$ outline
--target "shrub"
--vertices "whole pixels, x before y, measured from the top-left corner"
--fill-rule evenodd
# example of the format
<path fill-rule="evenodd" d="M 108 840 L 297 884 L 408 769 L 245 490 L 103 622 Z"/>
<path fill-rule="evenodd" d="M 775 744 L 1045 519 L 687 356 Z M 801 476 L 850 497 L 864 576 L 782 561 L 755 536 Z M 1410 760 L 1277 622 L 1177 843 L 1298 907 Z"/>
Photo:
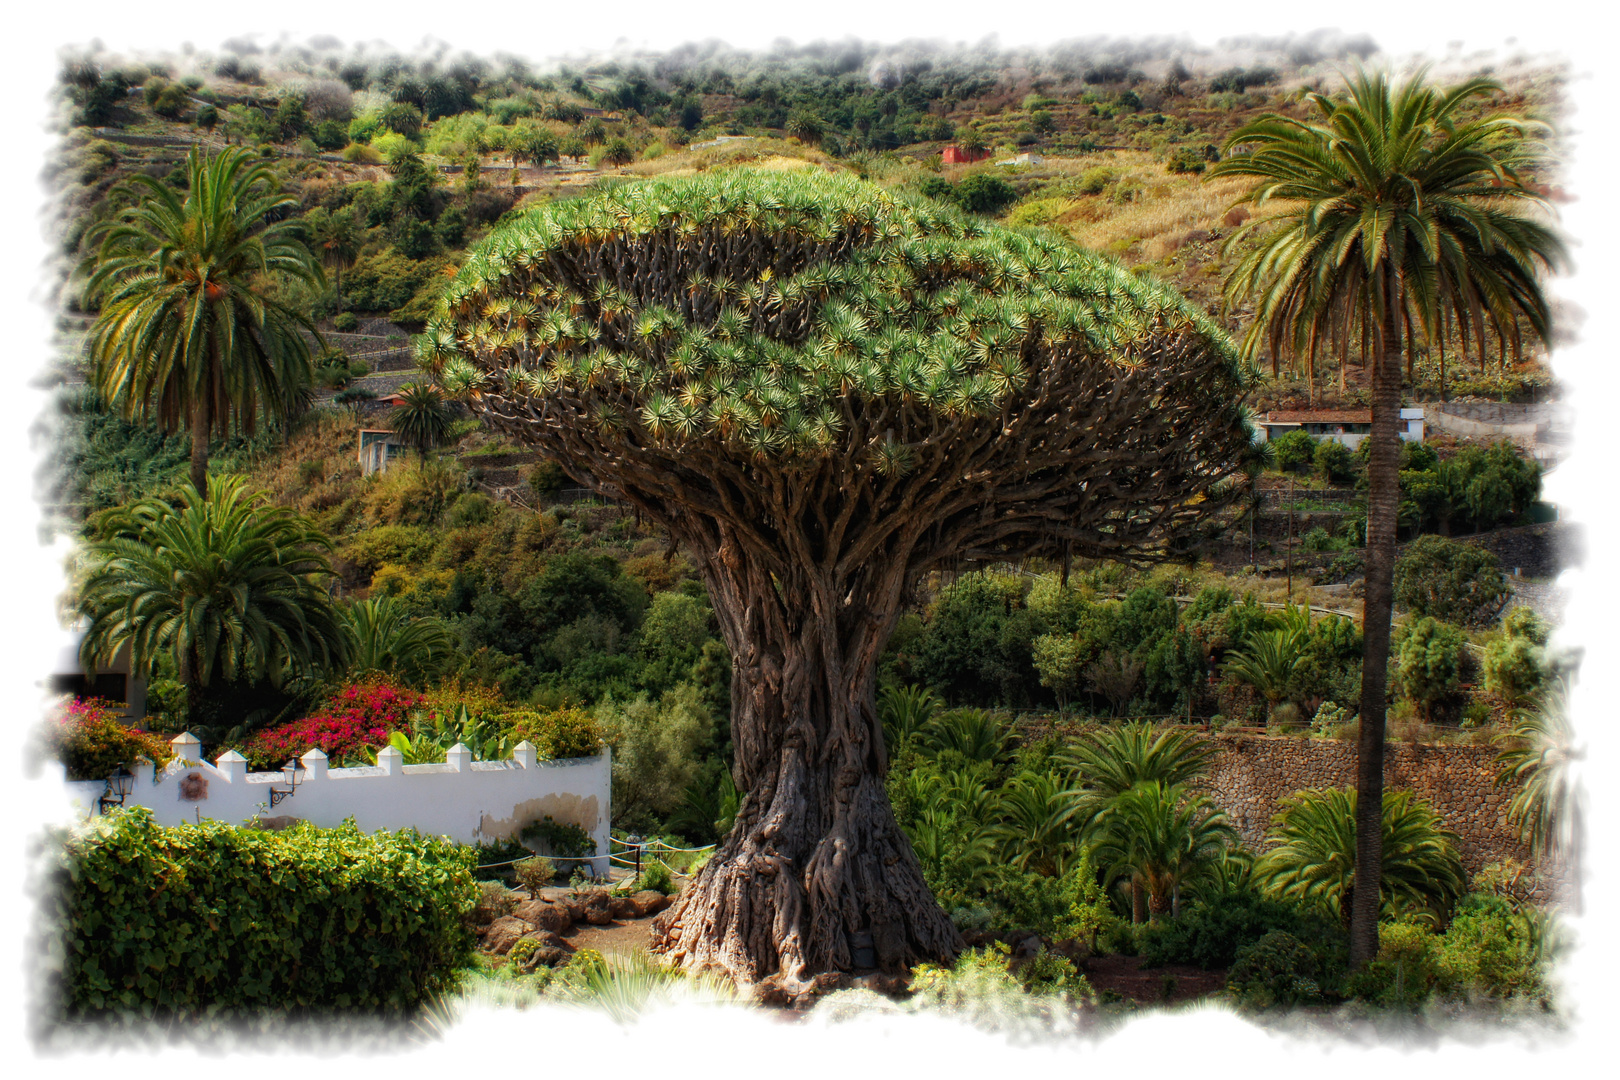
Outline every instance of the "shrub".
<path fill-rule="evenodd" d="M 1466 639 L 1459 629 L 1430 617 L 1425 617 L 1416 621 L 1407 631 L 1399 643 L 1398 656 L 1400 685 L 1404 693 L 1420 706 L 1426 719 L 1431 718 L 1434 707 L 1455 695 L 1460 690 L 1463 668 L 1463 655 Z"/>
<path fill-rule="evenodd" d="M 384 681 L 369 681 L 347 685 L 325 701 L 311 716 L 254 734 L 242 751 L 254 768 L 278 769 L 283 762 L 317 747 L 335 763 L 358 758 L 365 747 L 387 745 L 391 733 L 409 728 L 409 712 L 423 702 L 422 694 Z"/>
<path fill-rule="evenodd" d="M 173 755 L 169 744 L 161 737 L 124 725 L 112 705 L 99 699 L 75 699 L 64 706 L 59 716 L 50 722 L 46 730 L 46 744 L 55 757 L 64 764 L 68 780 L 103 780 L 120 764 L 129 766 L 142 756 L 160 766 L 167 763 Z"/>
<path fill-rule="evenodd" d="M 1298 905 L 1266 898 L 1253 891 L 1222 894 L 1208 901 L 1195 901 L 1177 919 L 1150 925 L 1142 935 L 1141 953 L 1147 965 L 1190 964 L 1207 970 L 1232 967 L 1241 951 L 1273 931 L 1285 931 L 1297 940 L 1309 939 L 1336 942 L 1343 934 L 1330 922 L 1303 910 Z"/>
<path fill-rule="evenodd" d="M 1545 649 L 1525 637 L 1505 636 L 1492 641 L 1486 648 L 1482 663 L 1484 686 L 1487 691 L 1498 696 L 1511 705 L 1518 705 L 1527 701 L 1546 683 L 1550 675 Z"/>
<path fill-rule="evenodd" d="M 1546 966 L 1554 950 L 1554 929 L 1547 916 L 1532 906 L 1516 911 L 1508 900 L 1492 895 L 1472 894 L 1461 900 L 1451 923 L 1440 940 L 1438 954 L 1440 988 L 1452 996 L 1479 994 L 1492 998 L 1539 997 L 1546 993 Z"/>
<path fill-rule="evenodd" d="M 544 712 L 509 713 L 503 718 L 510 724 L 514 738 L 520 741 L 525 739 L 535 746 L 541 759 L 561 759 L 593 756 L 601 751 L 602 733 L 595 719 L 588 711 L 575 707 L 565 707 Z"/>
<path fill-rule="evenodd" d="M 514 868 L 517 880 L 528 893 L 531 899 L 538 899 L 539 890 L 549 885 L 555 876 L 555 868 L 549 859 L 542 857 L 534 857 L 517 862 Z"/>
<path fill-rule="evenodd" d="M 1313 455 L 1314 468 L 1317 475 L 1333 483 L 1346 483 L 1356 478 L 1356 458 L 1352 451 L 1342 443 L 1332 439 L 1324 439 L 1316 445 Z"/>
<path fill-rule="evenodd" d="M 1017 191 L 1005 180 L 987 173 L 976 173 L 965 178 L 954 186 L 953 198 L 965 211 L 982 214 L 995 213 L 1017 200 Z"/>
<path fill-rule="evenodd" d="M 478 897 L 473 914 L 475 922 L 486 924 L 511 913 L 515 905 L 515 901 L 504 885 L 497 881 L 485 881 L 479 882 Z"/>
<path fill-rule="evenodd" d="M 1320 967 L 1315 953 L 1291 934 L 1281 930 L 1273 930 L 1239 952 L 1228 974 L 1227 990 L 1239 1004 L 1255 1008 L 1265 1008 L 1313 1003 L 1321 999 L 1321 987 L 1318 981 Z"/>
<path fill-rule="evenodd" d="M 1379 948 L 1376 958 L 1347 980 L 1346 989 L 1349 995 L 1387 1008 L 1400 1007 L 1410 1008 L 1422 1004 L 1434 989 L 1440 969 L 1440 942 L 1437 936 L 1425 928 L 1409 922 L 1387 922 L 1378 926 Z"/>
<path fill-rule="evenodd" d="M 356 164 L 378 165 L 382 164 L 384 159 L 382 153 L 377 149 L 365 143 L 359 142 L 352 142 L 343 149 L 341 155 L 344 161 Z"/>
<path fill-rule="evenodd" d="M 639 877 L 638 888 L 642 890 L 653 890 L 669 895 L 677 891 L 669 868 L 660 861 L 654 860 L 645 865 Z"/>
<path fill-rule="evenodd" d="M 358 317 L 351 312 L 345 311 L 334 317 L 333 324 L 335 329 L 340 332 L 354 332 L 358 327 Z"/>
<path fill-rule="evenodd" d="M 412 831 L 362 833 L 351 821 L 333 830 L 301 826 L 277 832 L 240 828 L 211 820 L 173 828 L 158 827 L 145 807 L 101 817 L 70 835 L 62 846 L 56 874 L 60 887 L 49 891 L 41 913 L 62 940 L 61 1012 L 69 1019 L 88 1020 L 112 1014 L 170 1020 L 263 1016 L 266 1012 L 310 1016 L 333 1010 L 400 1016 L 453 989 L 473 958 L 474 940 L 465 922 L 477 899 L 466 848 Z"/>
<path fill-rule="evenodd" d="M 1394 571 L 1394 600 L 1418 616 L 1429 616 L 1462 626 L 1480 626 L 1489 623 L 1511 592 L 1493 553 L 1438 536 L 1424 535 L 1413 541 L 1397 561 Z"/>
<path fill-rule="evenodd" d="M 1196 174 L 1204 172 L 1206 165 L 1203 155 L 1198 151 L 1187 146 L 1176 150 L 1169 159 L 1166 166 L 1166 171 L 1171 174 Z"/>
<path fill-rule="evenodd" d="M 596 854 L 595 841 L 585 829 L 575 823 L 555 821 L 549 814 L 525 827 L 520 834 L 523 841 L 542 843 L 553 857 L 568 859 L 590 857 Z"/>
<path fill-rule="evenodd" d="M 1276 438 L 1272 443 L 1276 468 L 1285 472 L 1302 472 L 1313 466 L 1317 445 L 1316 440 L 1302 429 L 1296 429 Z"/>

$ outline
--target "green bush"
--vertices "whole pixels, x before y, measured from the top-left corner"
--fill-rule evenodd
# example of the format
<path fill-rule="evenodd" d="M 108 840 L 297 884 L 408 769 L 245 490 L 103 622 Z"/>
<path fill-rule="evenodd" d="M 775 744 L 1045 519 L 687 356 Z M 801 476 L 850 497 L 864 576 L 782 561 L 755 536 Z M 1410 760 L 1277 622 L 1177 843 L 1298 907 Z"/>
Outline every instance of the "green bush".
<path fill-rule="evenodd" d="M 586 830 L 574 823 L 555 821 L 549 814 L 543 818 L 525 827 L 520 834 L 523 840 L 542 843 L 553 857 L 566 859 L 592 857 L 596 850 L 595 841 Z"/>
<path fill-rule="evenodd" d="M 995 213 L 1017 200 L 1017 192 L 1007 181 L 988 173 L 976 173 L 965 178 L 954 186 L 953 199 L 965 210 L 975 213 Z"/>
<path fill-rule="evenodd" d="M 1318 978 L 1322 971 L 1316 954 L 1293 935 L 1281 930 L 1272 930 L 1239 952 L 1228 974 L 1227 990 L 1238 1004 L 1261 1009 L 1277 1006 L 1291 1006 L 1319 1002 L 1323 995 Z"/>
<path fill-rule="evenodd" d="M 669 895 L 677 891 L 669 868 L 660 861 L 654 860 L 645 863 L 638 882 L 638 890 L 653 890 Z"/>
<path fill-rule="evenodd" d="M 1424 535 L 1413 541 L 1397 561 L 1394 571 L 1394 600 L 1417 616 L 1430 616 L 1459 626 L 1483 626 L 1492 619 L 1510 594 L 1506 579 L 1499 569 L 1496 556 L 1490 552 L 1438 536 Z"/>
<path fill-rule="evenodd" d="M 1204 172 L 1206 164 L 1202 153 L 1189 147 L 1184 147 L 1176 150 L 1169 159 L 1166 166 L 1166 171 L 1171 174 L 1196 174 Z"/>
<path fill-rule="evenodd" d="M 357 311 L 390 311 L 406 304 L 427 281 L 433 270 L 430 265 L 408 258 L 398 250 L 389 249 L 377 254 L 360 258 L 344 276 L 346 303 Z M 428 230 L 431 240 L 431 228 L 419 221 L 412 224 Z"/>
<path fill-rule="evenodd" d="M 1490 642 L 1485 651 L 1482 663 L 1484 688 L 1513 706 L 1523 703 L 1545 684 L 1551 675 L 1544 647 L 1525 637 L 1506 635 Z"/>
<path fill-rule="evenodd" d="M 358 317 L 351 312 L 345 311 L 334 317 L 333 324 L 335 329 L 340 332 L 354 332 L 358 327 Z"/>
<path fill-rule="evenodd" d="M 1337 945 L 1343 932 L 1330 921 L 1290 903 L 1265 898 L 1255 891 L 1225 893 L 1207 901 L 1195 901 L 1176 919 L 1148 925 L 1143 931 L 1140 952 L 1146 965 L 1191 964 L 1207 970 L 1232 967 L 1241 951 L 1273 931 L 1285 931 L 1298 940 L 1310 940 Z"/>
<path fill-rule="evenodd" d="M 96 820 L 66 837 L 56 874 L 60 885 L 41 908 L 44 917 L 62 936 L 61 1010 L 68 1020 L 89 1020 L 110 1014 L 172 1020 L 271 1014 L 302 1016 L 333 1010 L 399 1015 L 454 989 L 473 956 L 474 940 L 465 923 L 477 900 L 467 848 L 413 831 L 362 833 L 351 821 L 333 830 L 301 825 L 280 832 L 241 828 L 210 820 L 174 828 L 158 827 L 147 808 L 131 808 Z"/>
<path fill-rule="evenodd" d="M 517 881 L 528 892 L 531 899 L 538 898 L 539 890 L 549 885 L 555 876 L 555 867 L 549 859 L 542 857 L 532 857 L 516 863 L 514 869 Z"/>
<path fill-rule="evenodd" d="M 1355 479 L 1357 473 L 1355 456 L 1351 450 L 1343 444 L 1333 439 L 1325 439 L 1317 444 L 1313 454 L 1314 471 L 1320 476 L 1333 483 L 1345 483 Z"/>
<path fill-rule="evenodd" d="M 1431 716 L 1435 706 L 1455 696 L 1461 687 L 1466 639 L 1459 629 L 1430 617 L 1424 617 L 1411 624 L 1399 642 L 1398 657 L 1400 686 L 1406 696 L 1419 704 L 1426 718 Z"/>
<path fill-rule="evenodd" d="M 1304 472 L 1313 465 L 1317 447 L 1316 440 L 1302 429 L 1295 429 L 1273 440 L 1275 467 L 1284 472 Z"/>
<path fill-rule="evenodd" d="M 1408 922 L 1385 922 L 1378 926 L 1379 948 L 1376 958 L 1345 982 L 1348 995 L 1388 1008 L 1413 1008 L 1425 1002 L 1435 988 L 1441 970 L 1439 937 L 1424 927 Z"/>

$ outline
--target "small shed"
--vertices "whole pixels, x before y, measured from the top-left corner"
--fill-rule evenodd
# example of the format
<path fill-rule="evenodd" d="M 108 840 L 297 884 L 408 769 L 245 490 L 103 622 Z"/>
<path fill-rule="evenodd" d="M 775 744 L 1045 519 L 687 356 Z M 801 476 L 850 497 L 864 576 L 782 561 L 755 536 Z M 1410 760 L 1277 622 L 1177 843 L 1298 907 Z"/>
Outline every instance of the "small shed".
<path fill-rule="evenodd" d="M 391 459 L 402 456 L 409 448 L 409 444 L 397 437 L 390 429 L 360 429 L 358 433 L 357 455 L 363 476 L 378 472 L 385 472 Z"/>
<path fill-rule="evenodd" d="M 952 144 L 944 147 L 942 153 L 942 164 L 967 164 L 987 159 L 990 155 L 989 149 L 985 148 L 975 151 L 969 151 Z"/>
<path fill-rule="evenodd" d="M 1317 440 L 1332 439 L 1353 450 L 1371 433 L 1371 409 L 1349 410 L 1281 410 L 1268 412 L 1259 425 L 1264 441 L 1270 441 L 1295 430 L 1303 430 Z M 1420 408 L 1401 408 L 1398 429 L 1402 441 L 1424 441 L 1424 410 Z"/>

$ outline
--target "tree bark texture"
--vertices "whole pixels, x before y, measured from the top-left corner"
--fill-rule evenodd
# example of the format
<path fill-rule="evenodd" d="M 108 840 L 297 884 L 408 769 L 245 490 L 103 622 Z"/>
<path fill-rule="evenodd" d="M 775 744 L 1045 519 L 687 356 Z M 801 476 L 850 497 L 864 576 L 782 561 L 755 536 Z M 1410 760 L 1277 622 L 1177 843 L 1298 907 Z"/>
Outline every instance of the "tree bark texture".
<path fill-rule="evenodd" d="M 198 395 L 193 407 L 190 433 L 191 437 L 189 477 L 200 497 L 206 499 L 207 494 L 208 461 L 213 422 L 208 393 Z"/>
<path fill-rule="evenodd" d="M 1392 280 L 1385 286 L 1384 311 L 1372 388 L 1368 506 L 1363 617 L 1364 654 L 1358 743 L 1355 880 L 1358 885 L 1351 899 L 1350 962 L 1355 970 L 1377 955 L 1382 857 L 1382 812 L 1387 680 L 1393 606 L 1393 570 L 1395 561 L 1400 457 L 1401 347 L 1397 314 L 1398 284 Z"/>

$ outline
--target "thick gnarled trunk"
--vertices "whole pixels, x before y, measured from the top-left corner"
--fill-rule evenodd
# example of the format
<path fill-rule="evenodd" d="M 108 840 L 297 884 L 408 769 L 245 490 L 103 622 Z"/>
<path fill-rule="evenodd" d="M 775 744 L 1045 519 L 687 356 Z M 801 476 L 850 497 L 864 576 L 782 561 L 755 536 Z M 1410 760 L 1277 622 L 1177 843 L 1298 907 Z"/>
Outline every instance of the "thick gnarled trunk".
<path fill-rule="evenodd" d="M 959 935 L 928 889 L 909 841 L 899 829 L 884 789 L 885 751 L 874 703 L 876 662 L 893 623 L 824 578 L 784 582 L 723 553 L 709 559 L 705 574 L 733 657 L 732 729 L 735 752 L 734 778 L 744 795 L 731 832 L 673 907 L 654 924 L 653 949 L 688 969 L 720 970 L 746 987 L 776 974 L 787 988 L 803 988 L 815 974 L 876 968 L 892 971 L 917 962 L 949 960 L 960 947 Z"/>

